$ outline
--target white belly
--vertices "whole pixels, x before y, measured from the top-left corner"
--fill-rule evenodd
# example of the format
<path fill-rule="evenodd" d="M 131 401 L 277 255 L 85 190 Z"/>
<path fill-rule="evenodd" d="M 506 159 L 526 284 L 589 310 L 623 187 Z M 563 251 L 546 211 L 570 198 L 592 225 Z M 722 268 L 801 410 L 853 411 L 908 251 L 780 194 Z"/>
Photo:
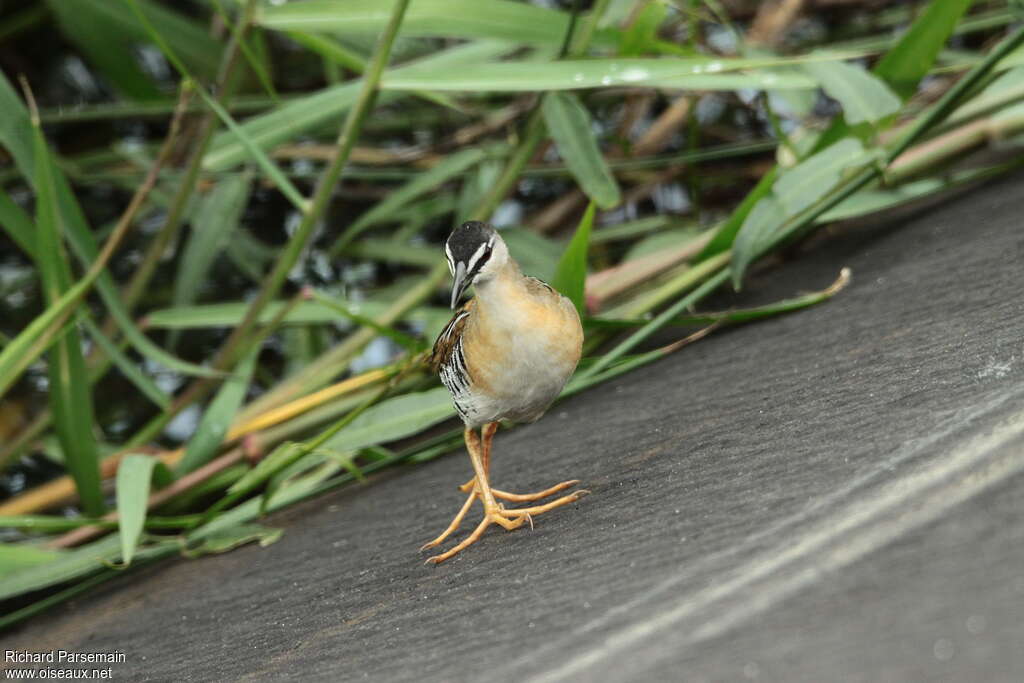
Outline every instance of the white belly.
<path fill-rule="evenodd" d="M 532 422 L 540 417 L 557 397 L 574 371 L 578 358 L 579 336 L 575 334 L 568 338 L 518 326 L 511 319 L 505 331 L 507 343 L 501 345 L 504 353 L 491 364 L 489 382 L 494 389 L 487 393 L 470 390 L 461 400 L 466 409 L 465 422 L 472 427 L 499 420 L 508 420 L 516 422 Z"/>

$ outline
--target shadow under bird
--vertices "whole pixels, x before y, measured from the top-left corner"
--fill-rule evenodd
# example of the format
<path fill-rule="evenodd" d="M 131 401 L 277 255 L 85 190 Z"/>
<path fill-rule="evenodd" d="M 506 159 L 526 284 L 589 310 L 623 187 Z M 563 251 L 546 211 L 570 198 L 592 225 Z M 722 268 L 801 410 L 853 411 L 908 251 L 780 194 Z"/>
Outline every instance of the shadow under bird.
<path fill-rule="evenodd" d="M 453 310 L 470 284 L 476 295 L 457 312 L 435 341 L 431 362 L 452 395 L 456 409 L 465 423 L 464 436 L 475 476 L 459 488 L 469 496 L 451 523 L 440 535 L 420 549 L 436 547 L 456 531 L 475 500 L 481 500 L 485 516 L 469 537 L 427 562 L 441 563 L 477 541 L 492 523 L 511 531 L 527 522 L 532 526 L 534 516 L 577 501 L 587 491 L 579 490 L 544 504 L 509 509 L 497 500 L 524 504 L 544 499 L 577 484 L 577 480 L 565 481 L 533 494 L 515 494 L 492 488 L 489 479 L 491 444 L 500 421 L 533 422 L 542 416 L 571 376 L 581 356 L 583 332 L 578 313 L 571 301 L 537 278 L 523 275 L 497 230 L 482 222 L 466 222 L 452 232 L 446 243 L 445 255 L 454 279 L 451 300 Z"/>

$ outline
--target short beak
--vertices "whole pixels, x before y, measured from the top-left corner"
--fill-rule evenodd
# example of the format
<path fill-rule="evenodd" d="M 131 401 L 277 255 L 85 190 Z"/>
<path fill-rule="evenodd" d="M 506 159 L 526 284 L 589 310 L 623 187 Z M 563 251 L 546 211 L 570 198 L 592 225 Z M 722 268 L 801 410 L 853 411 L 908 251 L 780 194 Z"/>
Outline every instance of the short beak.
<path fill-rule="evenodd" d="M 451 299 L 451 308 L 454 310 L 468 284 L 465 263 L 457 263 L 453 276 L 454 278 Z"/>

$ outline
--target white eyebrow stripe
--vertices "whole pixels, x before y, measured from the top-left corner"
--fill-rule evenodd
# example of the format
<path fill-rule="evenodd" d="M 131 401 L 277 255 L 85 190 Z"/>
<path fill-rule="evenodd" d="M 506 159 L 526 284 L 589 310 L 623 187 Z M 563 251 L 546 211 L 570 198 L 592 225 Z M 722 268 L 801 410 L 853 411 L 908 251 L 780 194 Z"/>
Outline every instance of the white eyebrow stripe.
<path fill-rule="evenodd" d="M 474 254 L 471 256 L 467 265 L 467 272 L 472 273 L 477 263 L 483 255 L 486 250 L 491 247 L 489 243 L 485 243 L 480 245 Z"/>
<path fill-rule="evenodd" d="M 448 243 L 446 241 L 445 248 L 446 260 L 450 271 L 453 276 L 455 271 L 454 266 L 454 259 Z"/>

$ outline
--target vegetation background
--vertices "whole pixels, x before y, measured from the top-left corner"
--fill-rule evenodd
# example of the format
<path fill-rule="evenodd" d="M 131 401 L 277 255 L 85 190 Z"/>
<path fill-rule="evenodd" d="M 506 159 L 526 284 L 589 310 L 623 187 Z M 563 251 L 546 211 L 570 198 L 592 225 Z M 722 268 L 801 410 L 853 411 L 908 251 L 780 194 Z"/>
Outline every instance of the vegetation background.
<path fill-rule="evenodd" d="M 0 626 L 10 625 L 135 568 L 175 555 L 197 556 L 281 536 L 259 520 L 268 512 L 354 482 L 383 467 L 429 460 L 462 446 L 447 393 L 423 365 L 423 354 L 450 314 L 445 305 L 447 273 L 439 246 L 453 225 L 470 218 L 495 222 L 527 272 L 553 282 L 584 312 L 587 355 L 565 393 L 578 392 L 661 357 L 719 328 L 820 303 L 843 288 L 847 272 L 831 288 L 754 309 L 695 314 L 695 307 L 713 291 L 740 287 L 749 265 L 829 224 L 937 200 L 1019 166 L 1024 114 L 1024 13 L 1019 3 L 958 0 L 907 2 L 824 0 L 534 0 L 1 0 L 0 11 L 0 531 Z"/>

